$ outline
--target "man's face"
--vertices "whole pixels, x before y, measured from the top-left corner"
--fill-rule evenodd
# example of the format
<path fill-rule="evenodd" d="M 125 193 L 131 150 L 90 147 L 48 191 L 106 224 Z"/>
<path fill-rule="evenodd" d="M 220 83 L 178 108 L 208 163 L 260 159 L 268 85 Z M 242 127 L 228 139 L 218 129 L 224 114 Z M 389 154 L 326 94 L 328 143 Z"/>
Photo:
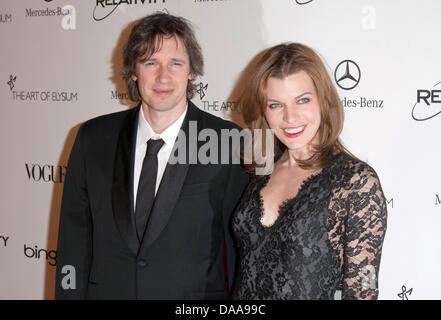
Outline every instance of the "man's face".
<path fill-rule="evenodd" d="M 179 113 L 185 109 L 187 96 L 186 93 L 188 81 L 192 79 L 190 71 L 189 57 L 180 38 L 175 36 L 170 38 L 163 38 L 161 48 L 145 61 L 138 61 L 136 65 L 136 74 L 132 75 L 132 79 L 137 82 L 138 89 L 141 97 L 143 107 L 148 108 L 152 111 L 163 112 L 171 111 Z"/>

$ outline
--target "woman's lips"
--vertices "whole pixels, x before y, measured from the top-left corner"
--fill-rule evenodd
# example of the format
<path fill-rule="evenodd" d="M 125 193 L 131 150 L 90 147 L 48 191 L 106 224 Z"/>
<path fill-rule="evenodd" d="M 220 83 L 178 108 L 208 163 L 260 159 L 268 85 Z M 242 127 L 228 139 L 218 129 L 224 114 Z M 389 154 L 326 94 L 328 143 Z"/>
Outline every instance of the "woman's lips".
<path fill-rule="evenodd" d="M 292 138 L 300 136 L 304 131 L 306 127 L 306 124 L 305 126 L 291 127 L 287 128 L 283 128 L 283 132 L 287 137 Z"/>

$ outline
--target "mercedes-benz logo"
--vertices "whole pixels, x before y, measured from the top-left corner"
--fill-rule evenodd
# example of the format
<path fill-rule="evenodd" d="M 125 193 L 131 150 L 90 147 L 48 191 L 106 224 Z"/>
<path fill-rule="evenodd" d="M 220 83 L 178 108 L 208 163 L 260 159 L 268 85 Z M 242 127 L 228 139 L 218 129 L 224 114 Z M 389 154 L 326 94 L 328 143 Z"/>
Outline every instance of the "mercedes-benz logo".
<path fill-rule="evenodd" d="M 361 73 L 359 67 L 355 62 L 351 60 L 344 60 L 338 64 L 335 70 L 334 75 L 335 80 L 337 84 L 341 89 L 346 90 L 350 90 L 356 87 L 360 81 L 361 77 Z"/>

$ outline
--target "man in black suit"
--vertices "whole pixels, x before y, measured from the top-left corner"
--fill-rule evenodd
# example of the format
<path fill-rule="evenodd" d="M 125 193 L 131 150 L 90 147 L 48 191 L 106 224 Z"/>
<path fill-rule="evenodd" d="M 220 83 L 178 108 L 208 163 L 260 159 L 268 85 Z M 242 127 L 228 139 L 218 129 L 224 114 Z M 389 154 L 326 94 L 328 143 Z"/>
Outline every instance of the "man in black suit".
<path fill-rule="evenodd" d="M 133 29 L 124 50 L 124 74 L 131 99 L 140 103 L 136 108 L 103 116 L 87 121 L 80 127 L 70 157 L 65 181 L 60 218 L 55 295 L 57 299 L 225 299 L 233 281 L 235 254 L 230 229 L 230 218 L 248 180 L 248 176 L 234 160 L 233 150 L 230 145 L 228 161 L 206 161 L 217 154 L 225 158 L 225 149 L 219 145 L 226 139 L 212 139 L 208 153 L 195 134 L 207 129 L 221 137 L 221 130 L 238 128 L 234 124 L 199 110 L 190 100 L 196 88 L 193 80 L 203 72 L 203 62 L 200 48 L 186 19 L 163 13 L 157 13 L 141 19 Z"/>

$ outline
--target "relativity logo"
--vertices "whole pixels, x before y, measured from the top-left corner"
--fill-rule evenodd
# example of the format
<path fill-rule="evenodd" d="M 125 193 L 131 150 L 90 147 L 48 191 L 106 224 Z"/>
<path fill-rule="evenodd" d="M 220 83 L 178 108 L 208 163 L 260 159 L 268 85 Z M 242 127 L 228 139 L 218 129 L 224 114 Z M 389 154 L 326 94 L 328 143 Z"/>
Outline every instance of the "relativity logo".
<path fill-rule="evenodd" d="M 412 109 L 412 118 L 417 121 L 424 121 L 433 118 L 441 113 L 441 82 L 437 82 L 431 90 L 423 89 L 417 89 L 417 100 L 415 104 Z"/>
<path fill-rule="evenodd" d="M 93 11 L 93 19 L 96 21 L 100 21 L 105 19 L 111 15 L 121 5 L 135 5 L 142 4 L 140 5 L 150 4 L 165 3 L 165 0 L 96 0 L 96 4 Z"/>

